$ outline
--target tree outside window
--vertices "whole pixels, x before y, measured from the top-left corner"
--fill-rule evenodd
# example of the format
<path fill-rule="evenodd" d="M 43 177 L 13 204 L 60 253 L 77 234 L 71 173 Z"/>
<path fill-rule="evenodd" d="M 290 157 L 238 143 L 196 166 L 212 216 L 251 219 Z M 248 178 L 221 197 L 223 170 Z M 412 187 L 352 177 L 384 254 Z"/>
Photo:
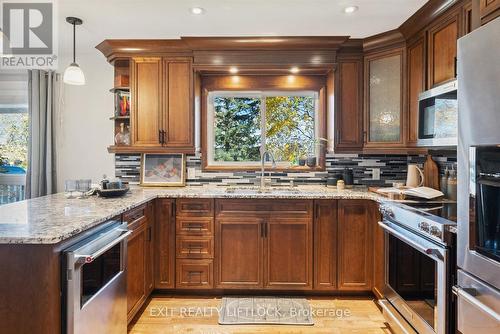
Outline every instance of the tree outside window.
<path fill-rule="evenodd" d="M 260 159 L 260 154 L 263 149 L 271 152 L 277 162 L 281 162 L 282 166 L 293 166 L 298 164 L 300 158 L 317 155 L 317 140 L 316 136 L 317 116 L 317 92 L 306 91 L 308 92 L 210 92 L 209 97 L 209 106 L 208 117 L 209 121 L 208 156 L 209 164 L 239 166 L 256 164 Z"/>

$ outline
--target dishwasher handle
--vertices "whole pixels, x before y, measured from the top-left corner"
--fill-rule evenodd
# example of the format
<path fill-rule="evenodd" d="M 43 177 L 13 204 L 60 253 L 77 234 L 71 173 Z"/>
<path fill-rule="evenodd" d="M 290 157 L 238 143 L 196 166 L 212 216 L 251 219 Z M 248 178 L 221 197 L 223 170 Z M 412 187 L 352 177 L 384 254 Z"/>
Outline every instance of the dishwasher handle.
<path fill-rule="evenodd" d="M 85 249 L 80 250 L 86 250 L 86 252 L 79 253 L 78 250 L 75 251 L 74 256 L 76 262 L 90 263 L 94 261 L 94 260 L 120 242 L 127 238 L 133 232 L 123 228 L 118 228 L 120 229 L 115 229 L 110 232 L 117 232 L 115 231 L 123 232 L 122 234 L 108 242 L 103 245 L 98 245 L 96 250 L 88 251 Z M 88 248 L 88 245 L 84 248 Z"/>

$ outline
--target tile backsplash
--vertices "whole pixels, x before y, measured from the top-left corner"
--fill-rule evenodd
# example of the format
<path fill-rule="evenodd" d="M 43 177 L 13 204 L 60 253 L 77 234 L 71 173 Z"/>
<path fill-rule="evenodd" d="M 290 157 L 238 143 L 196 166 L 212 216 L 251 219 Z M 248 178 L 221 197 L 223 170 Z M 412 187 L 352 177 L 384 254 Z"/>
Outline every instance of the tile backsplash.
<path fill-rule="evenodd" d="M 294 172 L 266 171 L 266 177 L 271 178 L 273 183 L 287 183 L 293 180 L 297 184 L 325 184 L 329 174 L 341 173 L 346 168 L 352 169 L 355 185 L 378 186 L 391 186 L 393 182 L 404 182 L 406 178 L 407 164 L 416 163 L 422 166 L 425 159 L 425 155 L 372 155 L 350 154 L 327 154 L 326 159 L 326 171 L 320 172 Z M 187 185 L 201 185 L 209 183 L 226 184 L 238 184 L 245 185 L 258 184 L 260 180 L 260 171 L 221 172 L 213 171 L 202 171 L 201 158 L 191 155 L 187 155 L 186 164 L 188 178 L 186 180 Z M 115 176 L 132 184 L 139 184 L 141 158 L 140 154 L 115 154 Z M 434 161 L 438 164 L 441 174 L 447 167 L 456 169 L 456 151 L 444 151 L 432 153 Z M 380 168 L 380 180 L 372 180 L 372 174 L 373 168 Z"/>

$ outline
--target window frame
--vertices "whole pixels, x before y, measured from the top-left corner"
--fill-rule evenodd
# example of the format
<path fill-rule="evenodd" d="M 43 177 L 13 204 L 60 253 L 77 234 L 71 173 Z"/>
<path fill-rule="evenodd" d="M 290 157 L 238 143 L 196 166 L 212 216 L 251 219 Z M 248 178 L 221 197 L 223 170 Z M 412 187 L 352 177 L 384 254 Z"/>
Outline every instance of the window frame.
<path fill-rule="evenodd" d="M 236 90 L 226 89 L 207 91 L 204 98 L 206 107 L 205 114 L 205 123 L 206 131 L 204 157 L 204 170 L 255 170 L 260 169 L 261 161 L 244 161 L 240 162 L 224 161 L 214 161 L 214 144 L 215 140 L 214 127 L 215 120 L 214 97 L 237 97 L 260 98 L 261 102 L 260 116 L 261 142 L 260 150 L 261 154 L 265 146 L 266 140 L 266 106 L 265 99 L 268 97 L 283 96 L 310 96 L 314 98 L 314 140 L 316 143 L 314 148 L 317 161 L 317 166 L 313 167 L 303 166 L 294 166 L 284 161 L 276 162 L 276 169 L 281 170 L 324 170 L 324 162 L 322 158 L 323 148 L 318 143 L 324 134 L 324 104 L 322 101 L 322 94 L 321 90 L 309 89 L 297 89 L 293 90 L 287 89 L 254 90 L 250 89 L 247 90 L 243 89 Z"/>

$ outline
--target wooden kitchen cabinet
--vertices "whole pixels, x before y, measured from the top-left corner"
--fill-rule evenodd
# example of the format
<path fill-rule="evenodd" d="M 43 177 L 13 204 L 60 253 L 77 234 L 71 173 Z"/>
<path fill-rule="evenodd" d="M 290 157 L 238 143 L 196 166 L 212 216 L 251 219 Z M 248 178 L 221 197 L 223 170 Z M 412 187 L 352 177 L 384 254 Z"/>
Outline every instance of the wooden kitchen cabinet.
<path fill-rule="evenodd" d="M 154 260 L 155 274 L 154 285 L 156 289 L 170 289 L 175 287 L 175 200 L 171 199 L 157 199 L 155 205 L 155 237 Z"/>
<path fill-rule="evenodd" d="M 427 59 L 428 79 L 427 88 L 429 89 L 456 78 L 456 67 L 457 41 L 460 31 L 459 27 L 460 17 L 460 12 L 457 9 L 444 18 L 439 20 L 432 26 L 428 30 L 428 42 Z"/>
<path fill-rule="evenodd" d="M 193 97 L 193 85 L 192 62 L 190 58 L 163 58 L 164 83 L 163 88 L 163 110 L 162 114 L 163 118 L 164 142 L 164 147 L 175 148 L 194 148 L 194 120 Z"/>
<path fill-rule="evenodd" d="M 131 114 L 131 142 L 133 146 L 161 146 L 161 141 L 160 130 L 162 130 L 162 89 L 163 83 L 161 58 L 157 57 L 150 57 L 133 58 L 131 62 L 131 93 L 132 97 Z"/>
<path fill-rule="evenodd" d="M 375 218 L 376 207 L 372 202 L 363 200 L 338 200 L 338 207 L 338 289 L 352 291 L 371 291 L 372 287 L 373 269 L 373 228 L 376 223 Z"/>
<path fill-rule="evenodd" d="M 374 218 L 372 222 L 374 224 L 373 233 L 373 284 L 372 291 L 377 298 L 380 299 L 384 297 L 385 276 L 386 260 L 385 256 L 386 252 L 385 235 L 383 228 L 378 225 L 378 221 L 383 220 L 376 204 L 374 204 Z"/>
<path fill-rule="evenodd" d="M 481 25 L 483 25 L 499 16 L 500 16 L 500 0 L 479 0 L 479 14 L 481 22 Z"/>
<path fill-rule="evenodd" d="M 314 203 L 314 290 L 335 290 L 337 286 L 337 223 L 337 200 L 316 200 Z"/>
<path fill-rule="evenodd" d="M 273 217 L 266 222 L 265 229 L 265 262 L 266 268 L 265 273 L 265 287 L 272 289 L 312 289 L 313 256 L 312 237 L 313 235 L 311 219 L 303 218 L 289 218 Z"/>
<path fill-rule="evenodd" d="M 360 151 L 363 147 L 363 57 L 361 53 L 360 55 L 339 55 L 338 67 L 335 73 L 335 148 L 338 151 Z"/>
<path fill-rule="evenodd" d="M 304 200 L 243 200 L 229 199 L 227 200 L 216 200 L 215 256 L 216 266 L 216 287 L 227 289 L 283 289 L 287 290 L 298 289 L 306 290 L 312 288 L 312 273 L 313 269 L 312 246 L 312 201 Z"/>
<path fill-rule="evenodd" d="M 425 77 L 426 64 L 425 60 L 426 56 L 425 49 L 425 34 L 421 33 L 415 39 L 408 44 L 407 49 L 407 81 L 408 107 L 407 105 L 408 115 L 408 130 L 407 145 L 411 147 L 416 146 L 418 138 L 418 119 L 419 113 L 418 104 L 419 94 L 425 91 Z"/>
<path fill-rule="evenodd" d="M 380 148 L 385 149 L 404 146 L 404 127 L 403 88 L 404 48 L 398 47 L 390 50 L 373 52 L 365 56 L 364 61 L 365 91 L 364 107 L 365 107 L 364 123 L 365 137 L 364 148 Z"/>
<path fill-rule="evenodd" d="M 216 288 L 263 288 L 264 284 L 263 267 L 263 260 L 264 226 L 263 219 L 235 216 L 236 217 L 216 219 L 216 278 L 215 282 Z"/>
<path fill-rule="evenodd" d="M 132 145 L 140 151 L 142 147 L 156 148 L 160 150 L 178 150 L 184 152 L 194 151 L 194 120 L 192 60 L 188 57 L 163 58 L 159 57 L 133 57 L 131 63 L 131 98 L 132 102 L 131 115 L 131 133 Z"/>
<path fill-rule="evenodd" d="M 214 240 L 213 232 L 214 230 L 214 219 L 213 215 L 214 203 L 214 199 L 177 199 L 175 204 L 176 210 L 176 283 L 175 285 L 177 289 L 212 289 L 214 285 L 213 276 Z"/>
<path fill-rule="evenodd" d="M 153 268 L 152 245 L 153 244 L 150 205 L 145 204 L 124 214 L 123 218 L 128 224 L 128 228 L 133 233 L 128 237 L 127 244 L 127 319 L 129 323 L 135 315 L 141 308 L 152 290 L 153 286 Z"/>
<path fill-rule="evenodd" d="M 178 258 L 177 262 L 176 277 L 176 288 L 193 289 L 213 289 L 213 260 L 195 260 L 185 259 L 179 260 Z"/>

